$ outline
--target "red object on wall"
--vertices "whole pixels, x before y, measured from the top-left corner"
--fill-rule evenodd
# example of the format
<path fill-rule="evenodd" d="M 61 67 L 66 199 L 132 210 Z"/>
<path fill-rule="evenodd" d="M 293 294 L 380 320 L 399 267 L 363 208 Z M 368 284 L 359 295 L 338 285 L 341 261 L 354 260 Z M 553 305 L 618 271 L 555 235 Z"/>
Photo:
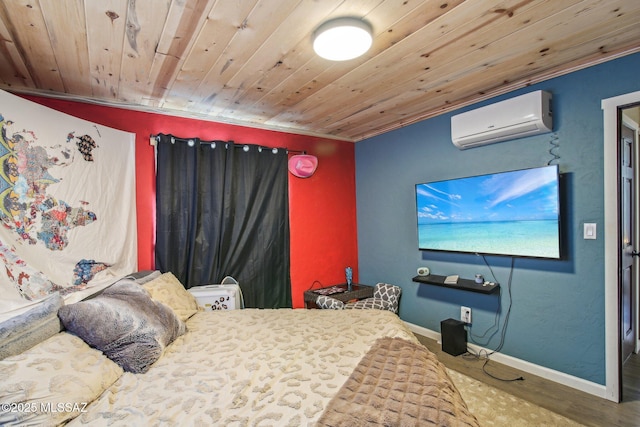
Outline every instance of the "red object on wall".
<path fill-rule="evenodd" d="M 302 179 L 289 174 L 291 269 L 292 295 L 294 309 L 304 307 L 303 292 L 307 289 L 345 282 L 344 267 L 351 266 L 354 271 L 353 279 L 357 283 L 357 235 L 355 189 L 355 152 L 353 143 L 348 142 L 186 118 L 49 98 L 20 95 L 25 98 L 65 113 L 100 124 L 136 134 L 136 178 L 138 249 L 138 269 L 143 270 L 154 269 L 155 215 L 155 174 L 154 150 L 149 141 L 150 135 L 162 133 L 185 137 L 198 137 L 205 140 L 217 139 L 304 151 L 318 157 L 318 167 L 312 177 Z"/>

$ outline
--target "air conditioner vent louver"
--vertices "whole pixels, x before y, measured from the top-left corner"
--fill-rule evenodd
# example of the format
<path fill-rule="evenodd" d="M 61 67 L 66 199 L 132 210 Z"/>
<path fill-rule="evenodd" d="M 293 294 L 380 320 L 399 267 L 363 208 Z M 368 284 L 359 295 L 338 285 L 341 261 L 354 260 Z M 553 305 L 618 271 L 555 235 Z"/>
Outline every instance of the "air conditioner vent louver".
<path fill-rule="evenodd" d="M 507 140 L 520 138 L 552 131 L 552 95 L 545 91 L 536 91 L 456 115 L 451 117 L 451 131 L 453 144 L 460 149 L 465 149 Z"/>

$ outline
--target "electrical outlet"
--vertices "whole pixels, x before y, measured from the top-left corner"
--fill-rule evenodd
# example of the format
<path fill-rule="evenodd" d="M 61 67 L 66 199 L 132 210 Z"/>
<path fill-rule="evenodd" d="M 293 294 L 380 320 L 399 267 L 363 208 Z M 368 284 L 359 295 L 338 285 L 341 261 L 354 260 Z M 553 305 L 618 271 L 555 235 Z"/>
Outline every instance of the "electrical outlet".
<path fill-rule="evenodd" d="M 464 323 L 470 324 L 471 322 L 471 308 L 463 306 L 461 306 L 460 317 L 461 321 L 466 322 Z"/>

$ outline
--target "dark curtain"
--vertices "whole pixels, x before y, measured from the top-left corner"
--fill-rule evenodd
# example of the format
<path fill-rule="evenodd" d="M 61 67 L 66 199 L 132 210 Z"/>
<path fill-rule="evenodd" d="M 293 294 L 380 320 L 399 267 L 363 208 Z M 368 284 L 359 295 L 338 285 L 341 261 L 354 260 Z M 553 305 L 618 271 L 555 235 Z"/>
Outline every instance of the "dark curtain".
<path fill-rule="evenodd" d="M 157 135 L 156 214 L 156 244 L 155 253 L 156 269 L 165 272 L 170 271 L 188 288 L 205 284 L 220 283 L 224 276 L 232 276 L 240 283 L 246 307 L 263 308 L 291 307 L 287 152 L 283 149 L 274 150 L 253 145 L 236 145 L 231 142 L 203 142 L 195 138 L 187 140 L 167 135 Z"/>

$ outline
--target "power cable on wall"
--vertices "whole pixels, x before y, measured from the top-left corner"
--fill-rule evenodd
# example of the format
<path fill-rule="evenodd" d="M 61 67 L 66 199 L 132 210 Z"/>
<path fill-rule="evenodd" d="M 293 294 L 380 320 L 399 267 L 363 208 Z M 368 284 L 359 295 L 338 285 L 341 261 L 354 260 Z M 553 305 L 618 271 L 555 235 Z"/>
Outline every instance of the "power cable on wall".
<path fill-rule="evenodd" d="M 558 162 L 560 158 L 560 155 L 556 152 L 559 150 L 560 146 L 559 142 L 559 138 L 555 132 L 551 135 L 551 139 L 549 141 L 550 147 L 548 151 L 552 157 L 553 158 L 548 161 L 547 165 L 550 165 L 554 163 L 552 162 Z"/>
<path fill-rule="evenodd" d="M 499 351 L 503 348 L 513 301 L 511 289 L 515 258 L 511 256 L 511 264 L 509 277 L 507 285 L 509 303 L 500 335 L 500 341 L 498 345 L 492 352 L 482 348 L 477 354 L 467 349 L 467 353 L 471 355 L 475 359 L 479 360 L 484 358 L 485 360 L 482 368 L 484 373 L 494 379 L 507 382 L 518 381 L 525 380 L 522 376 L 510 379 L 501 378 L 488 372 L 487 367 L 491 355 Z M 470 339 L 473 343 L 482 347 L 486 347 L 499 330 L 499 315 L 501 308 L 502 293 L 500 291 L 498 305 L 495 317 L 494 324 L 487 329 L 481 336 L 474 336 L 469 329 L 469 335 Z M 484 344 L 477 342 L 473 339 L 484 338 L 492 329 L 496 329 L 491 334 Z M 483 260 L 489 269 L 493 278 L 496 283 L 498 282 L 492 269 L 486 260 L 486 256 L 482 255 Z"/>

